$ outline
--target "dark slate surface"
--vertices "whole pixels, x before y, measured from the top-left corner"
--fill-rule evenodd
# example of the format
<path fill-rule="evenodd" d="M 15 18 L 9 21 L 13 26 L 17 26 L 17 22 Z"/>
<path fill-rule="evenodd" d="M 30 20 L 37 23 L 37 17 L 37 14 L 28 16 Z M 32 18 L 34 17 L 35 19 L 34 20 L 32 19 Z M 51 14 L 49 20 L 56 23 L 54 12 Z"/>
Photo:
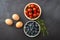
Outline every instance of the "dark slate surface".
<path fill-rule="evenodd" d="M 60 40 L 60 0 L 0 0 L 0 40 Z M 42 9 L 42 13 L 41 18 L 45 20 L 45 23 L 49 34 L 47 35 L 49 36 L 42 37 L 42 34 L 41 34 L 38 36 L 34 38 L 30 38 L 25 35 L 23 31 L 23 27 L 22 29 L 16 29 L 14 25 L 15 25 L 15 24 L 11 27 L 10 27 L 4 23 L 4 20 L 7 18 L 11 18 L 11 14 L 12 16 L 13 12 L 17 12 L 21 17 L 21 19 L 24 23 L 24 24 L 28 21 L 25 17 L 23 13 L 24 8 L 27 3 L 31 3 L 29 2 L 35 2 L 39 4 L 40 5 Z"/>

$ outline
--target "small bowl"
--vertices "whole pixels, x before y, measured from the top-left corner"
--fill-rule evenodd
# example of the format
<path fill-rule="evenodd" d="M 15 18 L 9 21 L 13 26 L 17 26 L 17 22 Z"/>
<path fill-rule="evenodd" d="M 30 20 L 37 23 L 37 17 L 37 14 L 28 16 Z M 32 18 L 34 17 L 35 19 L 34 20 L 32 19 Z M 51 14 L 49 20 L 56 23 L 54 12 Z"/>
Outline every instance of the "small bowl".
<path fill-rule="evenodd" d="M 23 29 L 26 36 L 30 37 L 34 37 L 38 36 L 40 32 L 40 25 L 35 21 L 30 21 L 26 22 L 26 24 L 25 24 Z M 34 22 L 38 25 L 38 29 L 39 31 L 36 32 L 38 33 L 34 35 L 30 35 L 25 31 L 27 26 L 25 26 L 29 24 L 29 22 Z M 32 34 L 31 30 L 30 31 Z M 29 27 L 29 26 L 28 25 L 28 27 Z M 33 30 L 32 29 L 32 31 L 33 31 Z"/>
<path fill-rule="evenodd" d="M 34 20 L 38 19 L 41 15 L 41 7 L 36 3 L 29 3 L 25 6 L 24 10 L 24 14 L 26 18 L 30 20 Z M 28 5 L 31 5 L 29 4 L 34 4 L 38 6 L 40 10 L 39 16 L 35 17 L 37 18 L 32 18 L 32 19 L 27 16 L 25 12 L 26 9 Z"/>

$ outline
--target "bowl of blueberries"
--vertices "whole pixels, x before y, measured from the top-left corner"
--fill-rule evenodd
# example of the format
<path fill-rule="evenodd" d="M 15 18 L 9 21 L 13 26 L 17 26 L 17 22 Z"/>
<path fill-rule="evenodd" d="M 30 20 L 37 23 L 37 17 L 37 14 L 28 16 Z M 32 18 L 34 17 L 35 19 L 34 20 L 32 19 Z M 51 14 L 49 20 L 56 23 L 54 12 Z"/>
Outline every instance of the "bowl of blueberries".
<path fill-rule="evenodd" d="M 26 22 L 26 24 L 24 26 L 24 32 L 26 36 L 31 37 L 35 37 L 39 35 L 40 31 L 40 25 L 35 21 L 30 21 Z"/>

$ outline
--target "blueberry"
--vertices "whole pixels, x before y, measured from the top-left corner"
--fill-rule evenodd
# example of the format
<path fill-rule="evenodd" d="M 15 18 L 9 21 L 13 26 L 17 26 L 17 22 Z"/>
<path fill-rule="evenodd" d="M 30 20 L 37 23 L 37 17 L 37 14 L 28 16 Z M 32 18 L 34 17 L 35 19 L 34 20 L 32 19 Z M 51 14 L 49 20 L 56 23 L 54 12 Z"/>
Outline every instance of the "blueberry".
<path fill-rule="evenodd" d="M 33 30 L 34 31 L 35 31 L 34 27 Z"/>
<path fill-rule="evenodd" d="M 33 34 L 34 35 L 36 35 L 35 30 Z"/>
<path fill-rule="evenodd" d="M 25 31 L 28 32 L 29 30 L 29 28 L 26 28 Z"/>
<path fill-rule="evenodd" d="M 30 35 L 31 35 L 31 31 L 28 31 L 27 34 Z"/>
<path fill-rule="evenodd" d="M 36 34 L 38 31 L 35 31 Z"/>
<path fill-rule="evenodd" d="M 30 27 L 26 26 L 24 27 L 28 28 Z"/>
<path fill-rule="evenodd" d="M 28 24 L 28 26 L 33 26 L 30 24 Z"/>
<path fill-rule="evenodd" d="M 39 29 L 37 28 L 35 28 L 35 31 L 39 31 Z"/>
<path fill-rule="evenodd" d="M 33 32 L 31 32 L 31 35 L 33 35 Z"/>

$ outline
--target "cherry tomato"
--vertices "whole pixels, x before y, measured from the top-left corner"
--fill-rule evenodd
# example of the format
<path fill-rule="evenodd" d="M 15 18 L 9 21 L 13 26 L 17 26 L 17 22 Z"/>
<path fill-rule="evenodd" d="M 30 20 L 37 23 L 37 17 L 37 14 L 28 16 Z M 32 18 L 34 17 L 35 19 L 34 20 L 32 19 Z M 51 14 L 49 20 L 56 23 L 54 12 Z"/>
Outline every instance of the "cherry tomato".
<path fill-rule="evenodd" d="M 27 16 L 30 16 L 28 15 L 30 14 L 26 13 Z"/>
<path fill-rule="evenodd" d="M 36 9 L 40 9 L 39 8 L 36 4 L 35 7 Z"/>
<path fill-rule="evenodd" d="M 32 9 L 35 5 L 33 4 L 31 4 Z"/>
<path fill-rule="evenodd" d="M 27 10 L 26 12 L 25 10 L 25 14 L 28 16 L 29 15 Z"/>
<path fill-rule="evenodd" d="M 31 16 L 29 16 L 29 18 L 34 18 Z"/>
<path fill-rule="evenodd" d="M 25 13 L 28 13 L 28 11 L 25 11 Z"/>
<path fill-rule="evenodd" d="M 37 16 L 39 16 L 39 13 L 37 13 Z"/>
<path fill-rule="evenodd" d="M 38 12 L 34 11 L 35 14 Z"/>
<path fill-rule="evenodd" d="M 36 17 L 38 15 L 34 13 L 33 16 L 34 17 Z"/>
<path fill-rule="evenodd" d="M 31 12 L 33 10 L 30 8 L 28 8 L 28 12 Z"/>
<path fill-rule="evenodd" d="M 36 8 L 33 8 L 34 11 L 36 11 Z"/>
<path fill-rule="evenodd" d="M 37 12 L 40 13 L 40 10 L 38 8 Z"/>
<path fill-rule="evenodd" d="M 29 16 L 32 16 L 32 13 L 29 13 Z"/>

